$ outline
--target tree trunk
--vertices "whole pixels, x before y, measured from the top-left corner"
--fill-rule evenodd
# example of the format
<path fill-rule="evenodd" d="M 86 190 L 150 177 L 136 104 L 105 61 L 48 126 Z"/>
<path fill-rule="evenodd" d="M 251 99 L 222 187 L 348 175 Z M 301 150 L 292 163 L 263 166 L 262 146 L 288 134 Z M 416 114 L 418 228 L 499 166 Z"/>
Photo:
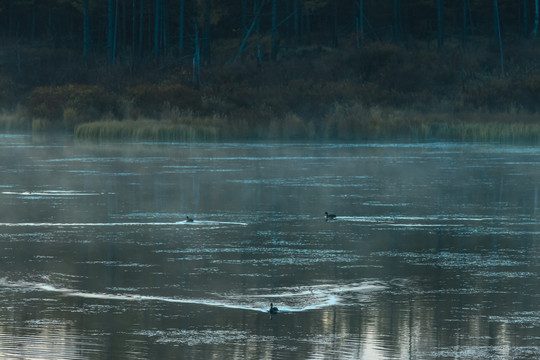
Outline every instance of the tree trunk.
<path fill-rule="evenodd" d="M 90 34 L 89 11 L 89 0 L 84 0 L 83 5 L 83 56 L 86 62 L 88 62 L 89 57 L 90 45 Z"/>
<path fill-rule="evenodd" d="M 266 0 L 254 0 L 253 5 L 253 11 L 255 22 L 255 26 L 253 30 L 255 33 L 259 33 L 260 27 L 260 20 L 258 15 L 257 17 L 257 9 L 261 8 L 262 7 L 262 3 Z"/>
<path fill-rule="evenodd" d="M 444 38 L 443 35 L 443 0 L 438 0 L 437 3 L 438 4 L 437 8 L 438 38 L 438 46 L 440 49 L 443 45 Z"/>
<path fill-rule="evenodd" d="M 211 62 L 211 55 L 210 38 L 211 28 L 210 30 L 211 24 L 211 0 L 205 0 L 204 17 L 204 26 L 203 41 L 202 45 L 203 55 L 205 63 L 210 64 Z"/>
<path fill-rule="evenodd" d="M 358 29 L 359 35 L 358 33 L 357 47 L 360 47 L 364 42 L 364 4 L 363 0 L 359 0 L 359 14 L 358 25 Z"/>
<path fill-rule="evenodd" d="M 132 58 L 133 58 L 135 54 L 136 44 L 136 29 L 137 23 L 136 18 L 137 20 L 136 13 L 136 0 L 132 0 L 132 33 L 131 46 L 131 50 Z"/>
<path fill-rule="evenodd" d="M 12 37 L 12 36 L 16 35 L 15 24 L 16 17 L 13 5 L 13 2 L 10 0 L 8 0 L 6 5 L 8 17 L 7 31 L 8 37 Z"/>
<path fill-rule="evenodd" d="M 277 20 L 277 0 L 272 0 L 272 19 L 271 40 L 271 56 L 272 60 L 276 60 L 277 57 L 278 45 Z"/>
<path fill-rule="evenodd" d="M 394 0 L 393 15 L 393 22 L 394 20 L 393 29 L 393 35 L 394 41 L 397 41 L 400 37 L 401 36 L 400 31 L 401 26 L 400 25 L 400 15 L 401 17 L 400 10 L 400 0 Z"/>
<path fill-rule="evenodd" d="M 242 0 L 241 7 L 242 7 L 241 12 L 241 20 L 242 32 L 242 36 L 245 36 L 248 30 L 247 25 L 247 0 Z"/>
<path fill-rule="evenodd" d="M 257 22 L 258 24 L 260 14 L 265 1 L 261 1 L 261 2 L 258 9 L 256 9 L 252 23 L 245 36 L 244 37 L 242 42 L 235 56 L 234 61 L 236 61 L 240 56 L 250 35 L 256 26 Z"/>
<path fill-rule="evenodd" d="M 162 26 L 161 31 L 161 54 L 166 55 L 168 51 L 168 23 L 167 19 L 168 9 L 168 4 L 167 0 L 161 0 L 161 6 L 162 4 L 160 15 L 160 21 Z"/>
<path fill-rule="evenodd" d="M 311 42 L 311 37 L 310 39 L 311 31 L 311 25 L 310 20 L 311 22 L 311 16 L 310 11 L 304 11 L 302 16 L 303 22 L 302 38 L 303 38 L 305 42 L 307 38 L 307 43 L 310 44 Z"/>
<path fill-rule="evenodd" d="M 121 7 L 122 15 L 121 28 L 122 30 L 120 35 L 121 35 L 120 41 L 121 43 L 121 49 L 125 50 L 125 49 L 127 45 L 127 0 L 121 0 Z"/>
<path fill-rule="evenodd" d="M 500 54 L 501 76 L 505 75 L 504 74 L 504 61 L 502 43 L 502 39 L 500 21 L 500 16 L 498 8 L 498 0 L 494 0 L 494 11 L 495 25 L 497 32 Z"/>
<path fill-rule="evenodd" d="M 194 39 L 195 45 L 195 51 L 193 59 L 193 85 L 195 89 L 199 89 L 200 85 L 200 50 L 199 41 L 198 28 L 196 22 L 195 24 L 195 41 Z"/>
<path fill-rule="evenodd" d="M 462 0 L 462 43 L 463 45 L 466 43 L 467 39 L 467 0 Z"/>
<path fill-rule="evenodd" d="M 538 28 L 539 18 L 539 0 L 535 0 L 535 14 L 534 25 L 533 34 L 533 38 L 536 38 Z"/>
<path fill-rule="evenodd" d="M 338 44 L 338 1 L 334 0 L 333 3 L 333 24 L 332 41 L 332 45 L 337 48 Z"/>
<path fill-rule="evenodd" d="M 32 10 L 31 29 L 31 40 L 34 41 L 35 41 L 36 37 L 36 21 L 37 17 L 36 10 L 37 7 L 35 1 L 33 1 L 32 4 Z M 84 3 L 83 6 L 84 8 Z M 87 0 L 83 0 L 85 1 Z"/>
<path fill-rule="evenodd" d="M 528 0 L 523 0 L 523 35 L 526 39 L 528 36 L 528 25 L 529 27 L 528 20 Z"/>
<path fill-rule="evenodd" d="M 112 59 L 112 63 L 115 64 L 116 60 L 117 39 L 118 21 L 118 14 L 119 10 L 118 3 L 119 0 L 116 0 L 115 16 L 114 23 L 114 33 L 113 40 Z"/>
<path fill-rule="evenodd" d="M 155 0 L 155 6 L 154 27 L 154 55 L 156 58 L 159 57 L 160 53 L 160 33 L 161 25 L 160 21 L 161 17 L 161 0 Z"/>
<path fill-rule="evenodd" d="M 180 0 L 180 8 L 179 29 L 179 51 L 180 57 L 183 53 L 184 45 L 184 10 L 185 0 Z"/>
<path fill-rule="evenodd" d="M 113 0 L 108 0 L 108 16 L 107 39 L 107 46 L 108 62 L 112 65 L 114 61 L 113 57 L 114 35 L 114 4 Z"/>
<path fill-rule="evenodd" d="M 142 57 L 143 43 L 143 29 L 144 21 L 143 23 L 144 17 L 144 11 L 143 13 L 144 7 L 144 0 L 140 0 L 139 7 L 139 33 L 138 50 L 138 54 L 140 59 Z"/>
<path fill-rule="evenodd" d="M 293 7 L 295 8 L 293 9 L 294 15 L 294 31 L 297 43 L 298 44 L 300 44 L 300 29 L 299 22 L 300 24 L 299 15 L 299 10 L 298 1 L 300 0 L 293 0 L 294 2 Z"/>
<path fill-rule="evenodd" d="M 136 39 L 137 21 L 136 10 L 137 12 L 136 0 L 132 0 L 132 4 L 131 6 L 132 10 L 131 23 L 131 43 L 129 55 L 130 57 L 130 70 L 132 73 L 134 65 L 136 54 Z"/>

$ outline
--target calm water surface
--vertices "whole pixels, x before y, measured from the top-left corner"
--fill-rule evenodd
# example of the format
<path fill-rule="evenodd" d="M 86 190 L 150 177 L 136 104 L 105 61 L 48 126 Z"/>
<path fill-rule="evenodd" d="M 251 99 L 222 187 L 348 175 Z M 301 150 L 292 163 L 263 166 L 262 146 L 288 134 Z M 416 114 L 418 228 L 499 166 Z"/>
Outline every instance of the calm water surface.
<path fill-rule="evenodd" d="M 123 358 L 140 359 L 188 358 L 193 359 L 534 359 L 540 358 L 539 208 L 540 152 L 538 147 L 440 143 L 426 144 L 79 144 L 70 138 L 38 139 L 27 136 L 0 135 L 0 358 L 79 359 Z M 324 211 L 338 214 L 337 220 L 325 222 Z M 282 310 L 275 316 L 267 312 L 270 302 Z M 192 224 L 184 222 L 186 215 L 196 218 Z"/>

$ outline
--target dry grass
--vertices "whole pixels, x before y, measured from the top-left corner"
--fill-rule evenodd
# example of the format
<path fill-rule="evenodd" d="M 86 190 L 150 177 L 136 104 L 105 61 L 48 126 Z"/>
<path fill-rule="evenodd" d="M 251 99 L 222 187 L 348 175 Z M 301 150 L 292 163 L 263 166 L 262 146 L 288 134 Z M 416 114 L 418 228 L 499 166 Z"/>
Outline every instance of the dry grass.
<path fill-rule="evenodd" d="M 0 129 L 7 132 L 14 131 L 23 131 L 31 129 L 31 121 L 25 115 L 23 111 L 19 108 L 14 111 L 10 112 L 5 111 L 0 113 Z"/>
<path fill-rule="evenodd" d="M 308 118 L 302 118 L 291 112 L 282 117 L 275 117 L 264 123 L 258 122 L 254 124 L 244 119 L 233 119 L 221 116 L 201 117 L 191 112 L 183 113 L 173 107 L 166 120 L 127 120 L 123 121 L 111 120 L 81 124 L 76 127 L 75 134 L 77 138 L 101 140 L 160 141 L 174 142 L 201 141 L 212 141 L 228 139 L 265 139 L 308 140 L 317 139 L 354 141 L 400 139 L 415 141 L 437 140 L 448 141 L 518 143 L 540 143 L 540 124 L 536 120 L 537 116 L 528 112 L 517 112 L 493 113 L 482 111 L 473 111 L 457 113 L 441 111 L 425 111 L 417 109 L 399 109 L 380 107 L 368 107 L 358 103 L 336 104 L 324 119 L 318 121 Z"/>
<path fill-rule="evenodd" d="M 138 121 L 130 120 L 120 121 L 115 120 L 111 121 L 101 121 L 83 124 L 76 127 L 75 132 L 76 137 L 80 139 L 110 140 L 149 141 L 180 142 L 197 141 L 213 141 L 218 139 L 218 130 L 214 127 L 204 126 L 198 127 L 181 124 L 175 124 L 163 121 L 139 120 Z"/>

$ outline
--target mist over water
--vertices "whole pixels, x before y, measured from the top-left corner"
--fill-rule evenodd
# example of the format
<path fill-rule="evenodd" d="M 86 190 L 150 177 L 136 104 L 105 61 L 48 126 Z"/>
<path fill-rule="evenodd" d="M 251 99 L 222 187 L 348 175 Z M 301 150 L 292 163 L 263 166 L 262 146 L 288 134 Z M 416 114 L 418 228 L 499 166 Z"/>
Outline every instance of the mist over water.
<path fill-rule="evenodd" d="M 0 357 L 56 359 L 147 358 L 368 359 L 440 359 L 463 358 L 488 359 L 537 359 L 540 355 L 539 267 L 538 188 L 540 176 L 540 151 L 537 147 L 439 143 L 417 144 L 275 144 L 271 143 L 187 144 L 98 144 L 74 142 L 71 138 L 36 139 L 29 136 L 0 135 L 0 209 Z M 339 215 L 335 221 L 325 221 L 324 211 Z M 270 301 L 281 310 L 278 314 L 268 314 Z"/>

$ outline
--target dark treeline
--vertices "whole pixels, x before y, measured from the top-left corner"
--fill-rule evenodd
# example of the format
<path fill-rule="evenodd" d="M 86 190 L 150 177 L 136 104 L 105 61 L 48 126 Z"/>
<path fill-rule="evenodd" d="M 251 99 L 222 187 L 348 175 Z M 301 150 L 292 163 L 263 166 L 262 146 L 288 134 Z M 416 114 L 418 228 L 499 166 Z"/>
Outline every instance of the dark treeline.
<path fill-rule="evenodd" d="M 193 54 L 200 45 L 202 62 L 212 61 L 212 42 L 221 39 L 238 39 L 238 53 L 245 38 L 258 34 L 269 35 L 271 42 L 263 55 L 277 58 L 281 47 L 312 45 L 336 46 L 345 38 L 355 37 L 359 44 L 364 40 L 401 41 L 411 38 L 436 41 L 441 47 L 448 36 L 466 41 L 470 35 L 498 36 L 499 27 L 503 36 L 512 35 L 526 37 L 536 36 L 538 21 L 538 2 L 534 0 L 396 0 L 390 1 L 366 0 L 240 0 L 235 2 L 220 0 L 3 0 L 0 4 L 0 35 L 10 43 L 48 42 L 56 48 L 79 49 L 89 62 L 105 56 L 109 63 L 115 63 L 120 57 L 132 60 L 151 57 L 176 56 L 180 57 Z"/>

